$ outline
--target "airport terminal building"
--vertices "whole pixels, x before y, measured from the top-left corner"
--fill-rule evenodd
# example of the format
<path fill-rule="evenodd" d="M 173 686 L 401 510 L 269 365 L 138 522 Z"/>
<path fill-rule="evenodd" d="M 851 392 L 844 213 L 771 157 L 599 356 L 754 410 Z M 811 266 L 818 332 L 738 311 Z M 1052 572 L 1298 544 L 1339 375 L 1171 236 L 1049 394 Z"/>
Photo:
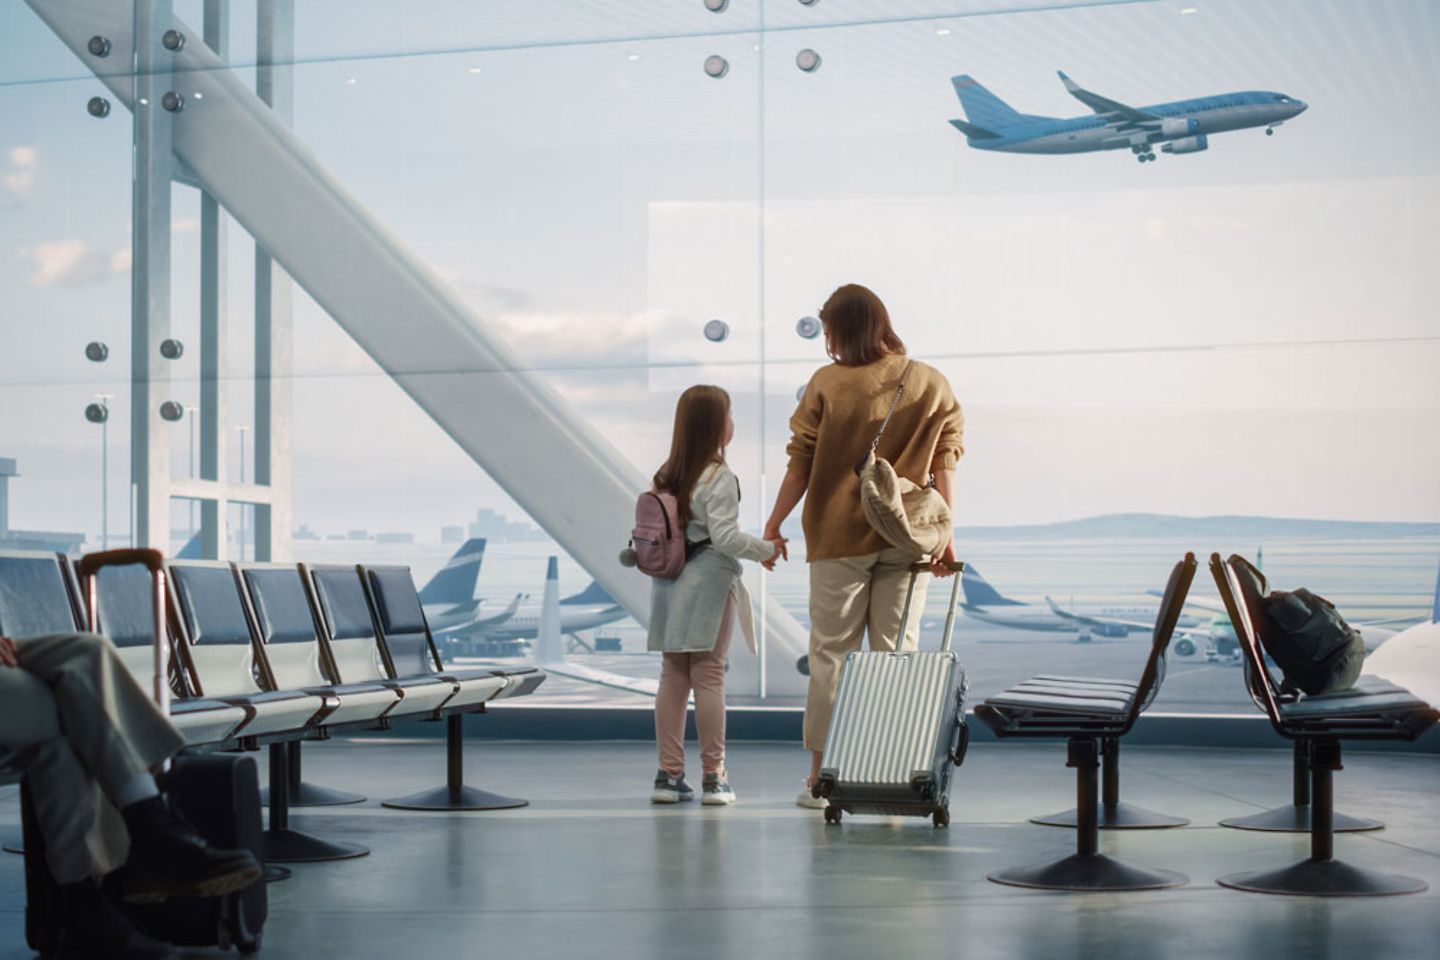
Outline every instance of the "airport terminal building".
<path fill-rule="evenodd" d="M 0 958 L 179 955 L 78 947 L 86 922 L 63 891 L 54 808 L 126 808 L 86 749 L 65 676 L 37 665 L 42 638 L 94 633 L 111 682 L 136 689 L 180 743 L 144 777 L 212 849 L 250 849 L 264 876 L 242 888 L 137 906 L 119 861 L 90 878 L 113 921 L 192 957 L 437 954 L 755 957 L 996 956 L 1432 957 L 1440 940 L 1440 436 L 1440 275 L 1429 266 L 1440 195 L 1439 85 L 1440 10 L 1422 0 L 1137 0 L 475 0 L 3 0 L 0 20 L 0 732 Z M 38 729 L 73 745 L 94 786 L 54 796 Z M 97 813 L 93 838 L 138 830 Z M 43 709 L 4 685 L 24 673 Z M 108 723 L 135 716 L 96 696 Z"/>

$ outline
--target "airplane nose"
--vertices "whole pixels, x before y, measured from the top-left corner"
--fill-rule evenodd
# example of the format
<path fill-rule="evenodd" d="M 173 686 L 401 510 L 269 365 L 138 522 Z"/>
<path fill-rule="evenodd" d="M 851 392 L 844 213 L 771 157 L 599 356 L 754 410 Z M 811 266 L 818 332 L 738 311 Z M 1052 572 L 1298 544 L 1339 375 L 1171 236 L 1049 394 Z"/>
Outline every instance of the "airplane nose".
<path fill-rule="evenodd" d="M 1292 116 L 1297 116 L 1308 109 L 1308 104 L 1302 101 L 1296 101 L 1293 107 L 1293 112 Z"/>

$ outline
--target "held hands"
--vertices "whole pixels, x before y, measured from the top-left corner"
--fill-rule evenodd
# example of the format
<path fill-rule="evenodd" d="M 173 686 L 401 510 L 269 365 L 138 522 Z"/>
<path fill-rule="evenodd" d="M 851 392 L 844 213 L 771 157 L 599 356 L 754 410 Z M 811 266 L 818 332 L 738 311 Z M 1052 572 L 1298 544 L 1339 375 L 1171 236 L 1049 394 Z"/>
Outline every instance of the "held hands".
<path fill-rule="evenodd" d="M 19 668 L 18 659 L 14 642 L 10 637 L 0 636 L 0 666 Z"/>
<path fill-rule="evenodd" d="M 768 571 L 774 571 L 777 561 L 788 559 L 787 539 L 780 535 L 778 529 L 774 530 L 767 527 L 762 538 L 774 544 L 774 550 L 771 557 L 767 560 L 762 562 L 762 566 Z"/>

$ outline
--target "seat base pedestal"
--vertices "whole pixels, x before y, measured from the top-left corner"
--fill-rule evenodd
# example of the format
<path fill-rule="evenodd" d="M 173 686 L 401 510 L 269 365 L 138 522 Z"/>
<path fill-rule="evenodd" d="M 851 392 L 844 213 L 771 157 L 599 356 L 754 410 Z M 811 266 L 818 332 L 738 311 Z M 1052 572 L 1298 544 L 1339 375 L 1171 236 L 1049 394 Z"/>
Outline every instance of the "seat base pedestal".
<path fill-rule="evenodd" d="M 1411 877 L 1367 871 L 1338 860 L 1319 860 L 1311 858 L 1281 869 L 1233 874 L 1219 878 L 1217 882 L 1224 887 L 1245 891 L 1275 894 L 1333 897 L 1386 896 L 1419 893 L 1429 889 L 1424 881 Z"/>
<path fill-rule="evenodd" d="M 1099 853 L 1089 854 L 1077 853 L 1057 861 L 1038 865 L 1008 869 L 990 874 L 987 879 L 1000 884 L 1039 889 L 1078 891 L 1116 891 L 1164 889 L 1183 885 L 1189 881 L 1184 875 L 1170 871 L 1135 867 Z"/>
<path fill-rule="evenodd" d="M 1185 826 L 1191 823 L 1188 819 L 1164 815 L 1122 801 L 1112 805 L 1103 803 L 1099 808 L 1098 829 L 1159 829 Z M 1077 809 L 1072 809 L 1048 816 L 1030 818 L 1030 822 L 1048 826 L 1075 828 L 1078 820 Z"/>
<path fill-rule="evenodd" d="M 266 884 L 282 881 L 291 877 L 292 871 L 285 867 L 271 863 L 265 863 L 263 866 L 263 879 Z"/>
<path fill-rule="evenodd" d="M 457 788 L 445 786 L 399 798 L 382 801 L 382 806 L 395 809 L 447 811 L 473 811 L 517 808 L 527 806 L 528 800 L 512 798 L 468 786 L 462 785 Z"/>
<path fill-rule="evenodd" d="M 1236 829 L 1272 832 L 1307 833 L 1311 832 L 1312 806 L 1288 804 L 1259 813 L 1220 821 L 1221 826 Z M 1381 829 L 1385 826 L 1381 821 L 1357 818 L 1339 813 L 1333 813 L 1333 832 L 1361 832 Z"/>
<path fill-rule="evenodd" d="M 289 803 L 290 807 L 311 807 L 345 805 L 364 802 L 366 797 L 356 793 L 329 788 L 307 782 L 301 782 L 292 786 Z M 269 787 L 261 789 L 261 806 L 269 806 Z"/>
<path fill-rule="evenodd" d="M 23 838 L 19 835 L 15 835 L 7 838 L 3 841 L 3 848 L 4 852 L 23 856 L 24 852 Z"/>
<path fill-rule="evenodd" d="M 361 857 L 371 853 L 368 848 L 358 844 L 328 841 L 287 827 L 267 829 L 264 834 L 265 856 L 266 863 L 290 863 L 323 862 Z"/>

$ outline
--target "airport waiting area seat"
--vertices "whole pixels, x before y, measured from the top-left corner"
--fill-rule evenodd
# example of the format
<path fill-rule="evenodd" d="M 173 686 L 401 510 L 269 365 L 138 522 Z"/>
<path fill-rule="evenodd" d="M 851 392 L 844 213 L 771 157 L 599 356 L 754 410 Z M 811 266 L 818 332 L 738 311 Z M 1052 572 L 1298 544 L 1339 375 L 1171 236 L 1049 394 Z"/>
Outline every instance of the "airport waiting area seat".
<path fill-rule="evenodd" d="M 391 566 L 369 568 L 337 565 L 309 565 L 301 568 L 311 590 L 318 621 L 328 645 L 354 672 L 380 675 L 381 682 L 448 685 L 453 693 L 437 707 L 433 715 L 447 722 L 447 783 L 442 787 L 383 802 L 389 808 L 423 810 L 483 810 L 521 807 L 529 802 L 466 786 L 463 773 L 463 714 L 482 711 L 493 699 L 528 693 L 544 681 L 545 672 L 531 668 L 514 670 L 484 669 L 450 671 L 443 668 L 408 567 Z"/>
<path fill-rule="evenodd" d="M 1003 884 L 1044 889 L 1079 891 L 1115 891 L 1157 889 L 1182 885 L 1188 878 L 1178 873 L 1133 866 L 1098 852 L 1099 810 L 1096 769 L 1107 750 L 1113 751 L 1106 764 L 1118 795 L 1118 743 L 1152 701 L 1164 678 L 1166 654 L 1197 567 L 1194 555 L 1189 553 L 1172 569 L 1158 613 L 1151 645 L 1139 682 L 1052 676 L 1034 678 L 987 699 L 976 707 L 975 714 L 1000 737 L 1065 738 L 1069 741 L 1067 766 L 1077 769 L 1076 853 L 1057 861 L 1002 870 L 989 875 L 990 880 Z M 1121 826 L 1126 816 L 1153 826 L 1181 825 L 1186 821 L 1165 817 L 1166 822 L 1153 822 L 1160 816 L 1136 809 L 1126 813 L 1116 809 L 1112 814 Z"/>
<path fill-rule="evenodd" d="M 1440 720 L 1440 712 L 1408 691 L 1376 676 L 1362 675 L 1350 689 L 1316 696 L 1285 694 L 1266 664 L 1264 646 L 1270 622 L 1262 606 L 1268 587 L 1263 574 L 1237 554 L 1226 560 L 1212 553 L 1209 567 L 1242 649 L 1247 691 L 1280 736 L 1305 745 L 1306 765 L 1310 774 L 1309 807 L 1310 857 L 1281 869 L 1233 874 L 1219 878 L 1220 885 L 1250 892 L 1319 896 L 1371 896 L 1416 893 L 1426 890 L 1428 884 L 1414 878 L 1365 870 L 1334 858 L 1334 773 L 1341 769 L 1341 741 L 1414 741 Z"/>

